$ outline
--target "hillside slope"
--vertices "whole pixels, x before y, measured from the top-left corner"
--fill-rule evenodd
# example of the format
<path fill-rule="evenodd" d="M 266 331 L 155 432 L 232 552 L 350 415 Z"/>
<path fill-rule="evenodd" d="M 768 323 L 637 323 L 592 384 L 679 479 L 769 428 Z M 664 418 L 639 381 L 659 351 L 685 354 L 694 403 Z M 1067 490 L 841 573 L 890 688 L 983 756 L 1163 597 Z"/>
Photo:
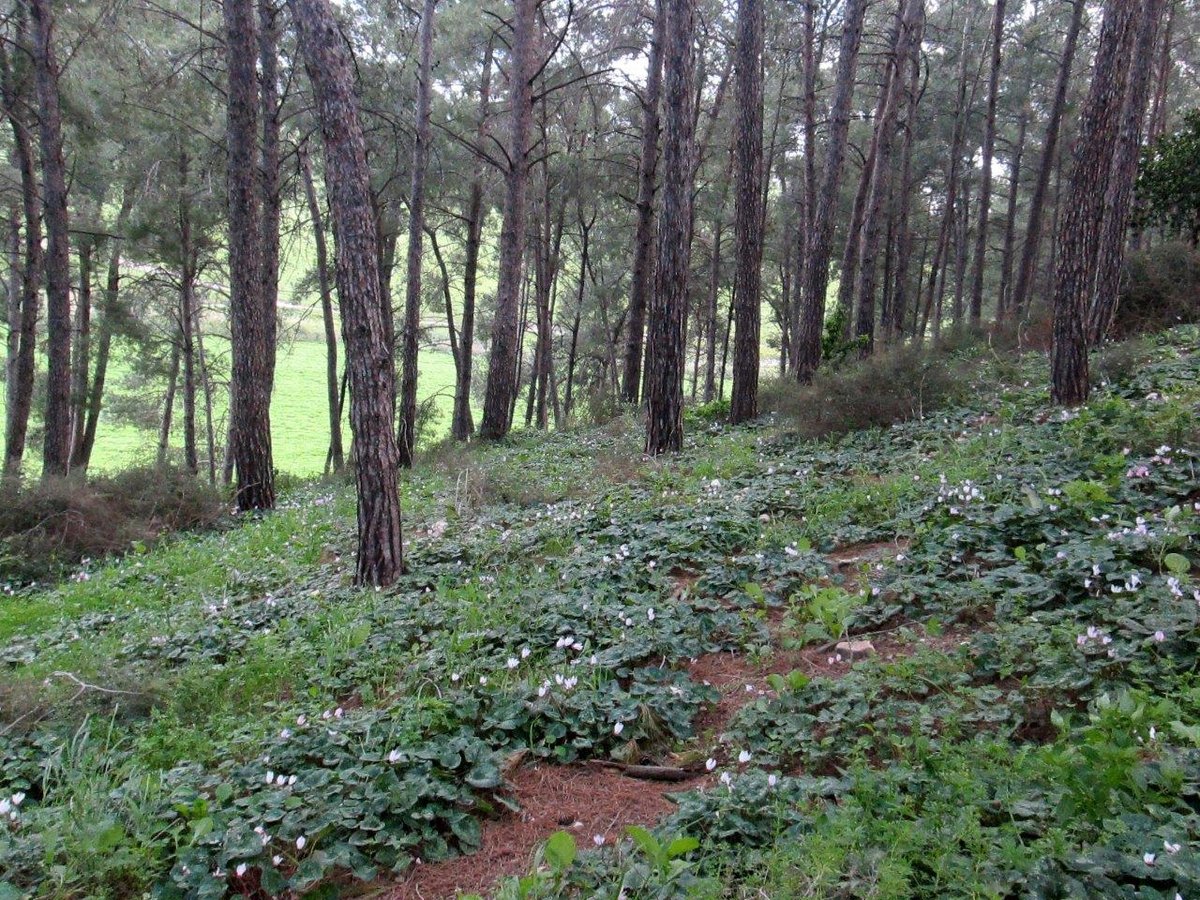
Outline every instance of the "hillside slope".
<path fill-rule="evenodd" d="M 426 464 L 406 486 L 410 574 L 386 593 L 351 589 L 352 494 L 340 486 L 302 488 L 276 515 L 81 572 L 72 583 L 10 596 L 1 605 L 0 896 L 258 896 L 365 889 L 393 896 L 452 896 L 456 888 L 520 896 L 1200 896 L 1200 616 L 1197 331 L 1192 327 L 1113 355 L 1109 383 L 1080 411 L 1049 407 L 1042 361 L 977 358 L 974 403 L 915 422 L 818 443 L 795 440 L 784 421 L 697 433 L 678 460 L 642 461 L 634 425 L 541 437 Z M 532 876 L 496 883 L 531 869 L 532 849 L 559 829 Z M 626 841 L 626 825 L 659 828 Z"/>

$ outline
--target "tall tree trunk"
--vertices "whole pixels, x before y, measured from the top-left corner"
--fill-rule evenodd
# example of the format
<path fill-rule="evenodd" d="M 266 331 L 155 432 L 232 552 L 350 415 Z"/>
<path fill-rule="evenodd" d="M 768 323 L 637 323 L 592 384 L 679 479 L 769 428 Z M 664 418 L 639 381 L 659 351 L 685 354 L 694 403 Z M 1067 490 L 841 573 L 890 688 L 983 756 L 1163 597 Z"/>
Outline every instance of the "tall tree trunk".
<path fill-rule="evenodd" d="M 798 361 L 800 324 L 806 287 L 809 283 L 810 249 L 809 241 L 813 232 L 817 203 L 816 135 L 817 77 L 820 60 L 816 49 L 815 16 L 818 0 L 804 0 L 802 33 L 803 83 L 802 116 L 804 167 L 802 212 L 796 234 L 796 265 L 793 287 L 792 317 L 790 331 L 789 362 L 792 372 L 797 371 Z"/>
<path fill-rule="evenodd" d="M 564 403 L 564 415 L 569 419 L 573 409 L 573 392 L 577 355 L 579 333 L 587 279 L 590 263 L 589 255 L 591 230 L 594 225 L 596 214 L 594 210 L 591 219 L 585 221 L 581 209 L 579 214 L 580 240 L 580 268 L 575 313 L 571 331 L 571 340 L 568 351 L 567 374 Z"/>
<path fill-rule="evenodd" d="M 253 0 L 227 0 L 223 3 L 228 73 L 227 116 L 229 227 L 230 315 L 232 355 L 230 411 L 230 449 L 237 480 L 236 495 L 239 510 L 273 509 L 275 498 L 270 422 L 270 403 L 274 317 L 266 322 L 262 246 L 261 183 L 257 150 L 259 93 L 256 74 L 258 51 Z"/>
<path fill-rule="evenodd" d="M 206 428 L 206 449 L 208 477 L 210 485 L 216 485 L 216 438 L 214 422 L 213 397 L 213 387 L 211 374 L 207 361 L 204 345 L 199 305 L 198 303 L 191 323 L 194 337 L 204 399 L 205 424 Z"/>
<path fill-rule="evenodd" d="M 1116 143 L 1105 191 L 1103 220 L 1098 240 L 1098 268 L 1094 293 L 1090 302 L 1089 339 L 1092 346 L 1101 345 L 1110 328 L 1117 309 L 1125 248 L 1125 234 L 1131 210 L 1142 142 L 1142 129 L 1146 114 L 1152 67 L 1159 26 L 1165 7 L 1165 0 L 1142 0 L 1142 9 L 1132 54 Z"/>
<path fill-rule="evenodd" d="M 716 385 L 716 352 L 718 328 L 718 301 L 721 279 L 721 259 L 724 222 L 719 214 L 714 223 L 713 243 L 710 262 L 706 323 L 706 350 L 705 381 L 703 397 L 705 403 L 710 403 L 715 399 Z"/>
<path fill-rule="evenodd" d="M 730 421 L 735 424 L 755 418 L 758 412 L 758 387 L 760 358 L 761 272 L 763 249 L 763 77 L 764 9 L 763 0 L 739 0 L 735 48 L 736 98 L 735 149 L 735 198 L 736 290 L 738 301 L 735 311 L 735 337 Z"/>
<path fill-rule="evenodd" d="M 512 411 L 518 389 L 519 311 L 525 237 L 526 192 L 529 172 L 529 143 L 532 120 L 532 79 L 536 73 L 535 38 L 537 0 L 514 0 L 512 48 L 509 68 L 511 125 L 503 222 L 500 243 L 500 263 L 488 374 L 480 437 L 492 440 L 504 438 L 511 428 Z"/>
<path fill-rule="evenodd" d="M 9 382 L 6 412 L 4 478 L 19 478 L 28 432 L 28 425 L 32 407 L 37 350 L 37 324 L 39 313 L 41 280 L 43 271 L 42 212 L 31 124 L 27 115 L 27 85 L 14 68 L 4 42 L 0 42 L 0 64 L 3 68 L 2 84 L 5 110 L 13 133 L 13 151 L 20 174 L 24 237 L 24 257 L 21 269 L 19 335 L 14 380 Z M 22 17 L 18 24 L 19 32 L 18 43 L 22 53 L 26 52 L 28 23 Z"/>
<path fill-rule="evenodd" d="M 1006 0 L 995 0 L 992 25 L 991 56 L 985 122 L 985 130 L 982 152 L 980 193 L 977 210 L 977 226 L 975 238 L 975 248 L 972 266 L 969 308 L 970 325 L 976 328 L 980 326 L 982 317 L 984 274 L 990 218 L 990 210 L 992 187 L 992 163 L 995 144 L 996 120 L 1002 52 Z"/>
<path fill-rule="evenodd" d="M 1011 307 L 1012 278 L 1015 255 L 1016 220 L 1020 194 L 1020 182 L 1025 143 L 1030 115 L 1030 111 L 1027 105 L 1022 107 L 1019 117 L 1017 137 L 1011 151 L 1009 171 L 1009 188 L 1005 224 L 1000 287 L 998 297 L 997 321 L 1003 321 Z"/>
<path fill-rule="evenodd" d="M 179 198 L 178 221 L 180 244 L 180 295 L 179 318 L 180 346 L 183 366 L 184 412 L 184 463 L 188 473 L 198 473 L 198 458 L 196 424 L 196 379 L 194 325 L 197 318 L 195 307 L 195 292 L 197 276 L 197 260 L 193 237 L 188 154 L 182 151 L 179 162 Z"/>
<path fill-rule="evenodd" d="M 430 138 L 430 116 L 434 19 L 437 0 L 424 0 L 418 34 L 419 55 L 417 95 L 414 129 L 414 140 L 409 207 L 406 293 L 399 422 L 397 441 L 400 465 L 410 469 L 414 461 L 418 371 L 418 340 L 420 327 L 424 225 L 425 187 Z"/>
<path fill-rule="evenodd" d="M 870 180 L 871 187 L 862 231 L 856 290 L 858 312 L 855 327 L 856 336 L 862 341 L 861 353 L 865 356 L 873 353 L 875 332 L 875 301 L 877 258 L 886 213 L 885 206 L 892 190 L 892 154 L 897 122 L 907 94 L 907 66 L 918 63 L 914 57 L 920 42 L 921 25 L 924 9 L 923 0 L 902 0 L 898 10 L 890 77 L 884 80 L 887 87 L 881 113 L 876 123 L 875 155 Z"/>
<path fill-rule="evenodd" d="M 466 217 L 466 239 L 463 281 L 463 307 L 460 334 L 460 357 L 455 390 L 453 415 L 451 428 L 453 439 L 460 441 L 468 441 L 474 430 L 471 399 L 477 282 L 482 230 L 485 215 L 484 204 L 484 175 L 482 159 L 476 159 L 472 177 Z M 487 134 L 489 116 L 493 57 L 493 43 L 489 40 L 485 51 L 480 82 L 478 120 L 476 130 L 476 142 L 482 146 Z"/>
<path fill-rule="evenodd" d="M 885 341 L 894 342 L 903 338 L 909 302 L 909 285 L 914 237 L 910 222 L 913 188 L 912 165 L 917 107 L 920 100 L 920 47 L 918 42 L 914 48 L 906 100 L 907 115 L 903 125 L 903 137 L 901 155 L 901 180 L 898 201 L 898 221 L 896 225 L 897 252 L 891 313 L 885 325 Z M 919 277 L 923 273 L 924 262 L 923 258 L 918 268 Z M 919 285 L 913 296 L 919 300 L 920 292 Z"/>
<path fill-rule="evenodd" d="M 282 206 L 281 111 L 278 49 L 281 27 L 277 0 L 258 0 L 259 31 L 258 36 L 261 83 L 260 95 L 262 136 L 261 145 L 261 266 L 264 339 L 268 404 L 273 388 L 277 349 L 276 327 L 279 287 Z"/>
<path fill-rule="evenodd" d="M 1141 5 L 1124 0 L 1107 0 L 1088 96 L 1083 110 L 1057 243 L 1058 253 L 1055 270 L 1053 344 L 1051 354 L 1051 397 L 1056 404 L 1075 405 L 1086 401 L 1089 393 L 1087 323 L 1089 302 L 1095 281 L 1098 248 L 1106 186 L 1119 133 L 1128 72 Z"/>
<path fill-rule="evenodd" d="M 163 406 L 158 438 L 156 460 L 159 467 L 166 466 L 170 445 L 170 438 L 173 422 L 173 415 L 180 365 L 180 349 L 178 344 L 172 341 L 170 355 L 170 360 L 167 377 L 167 387 L 164 395 Z"/>
<path fill-rule="evenodd" d="M 692 208 L 692 161 L 694 149 L 692 94 L 694 79 L 694 0 L 663 0 L 667 17 L 664 45 L 664 83 L 663 180 L 660 225 L 657 236 L 655 286 L 649 305 L 646 396 L 647 412 L 646 454 L 654 455 L 681 450 L 683 434 L 683 381 L 685 365 L 684 331 L 690 270 L 689 226 Z"/>
<path fill-rule="evenodd" d="M 6 259 L 8 267 L 7 277 L 5 318 L 7 329 L 5 344 L 5 398 L 6 420 L 5 434 L 6 440 L 12 430 L 11 421 L 19 407 L 18 391 L 18 374 L 20 362 L 23 263 L 21 253 L 21 213 L 18 205 L 12 204 L 9 209 L 8 232 L 6 236 Z"/>
<path fill-rule="evenodd" d="M 78 246 L 79 287 L 74 310 L 74 331 L 75 335 L 71 393 L 71 426 L 72 430 L 69 469 L 73 471 L 77 468 L 84 435 L 91 349 L 92 261 L 94 246 L 92 236 L 82 236 Z"/>
<path fill-rule="evenodd" d="M 959 55 L 959 64 L 957 78 L 957 93 L 954 126 L 951 144 L 950 165 L 947 181 L 947 193 L 946 208 L 943 219 L 947 234 L 947 253 L 949 248 L 949 241 L 953 238 L 955 247 L 956 272 L 965 261 L 963 244 L 959 224 L 964 204 L 960 201 L 959 192 L 961 186 L 963 149 L 971 101 L 968 97 L 968 48 L 969 20 L 964 23 Z M 943 296 L 940 287 L 937 307 L 939 314 L 935 319 L 935 343 L 940 341 L 940 332 L 942 321 Z M 956 291 L 953 311 L 955 327 L 961 325 L 961 291 Z M 961 284 L 961 277 L 955 281 Z"/>
<path fill-rule="evenodd" d="M 1021 319 L 1032 288 L 1041 241 L 1042 225 L 1045 213 L 1045 201 L 1055 167 L 1062 120 L 1070 81 L 1071 72 L 1086 3 L 1082 0 L 1073 0 L 1072 16 L 1064 42 L 1056 83 L 1054 96 L 1047 123 L 1037 178 L 1031 197 L 1023 247 L 1010 307 L 1015 319 Z"/>
<path fill-rule="evenodd" d="M 820 362 L 821 346 L 833 229 L 848 135 L 857 64 L 867 0 L 847 0 L 844 11 L 844 21 L 839 54 L 824 171 L 814 213 L 805 266 L 807 271 L 796 338 L 797 348 L 796 377 L 802 383 L 810 382 Z"/>
<path fill-rule="evenodd" d="M 393 348 L 388 341 L 365 140 L 359 119 L 350 62 L 328 0 L 288 0 L 300 35 L 300 45 L 313 88 L 324 141 L 326 184 L 337 235 L 337 282 L 351 391 L 351 422 L 358 511 L 358 549 L 355 580 L 362 585 L 389 585 L 404 571 L 398 484 L 399 461 L 394 428 L 395 390 Z"/>
<path fill-rule="evenodd" d="M 306 148 L 302 147 L 300 151 L 300 162 L 309 214 L 312 221 L 315 246 L 316 268 L 326 348 L 326 390 L 330 437 L 328 456 L 331 471 L 340 473 L 345 463 L 342 436 L 339 384 L 338 346 L 329 271 L 328 252 L 323 215 L 316 191 L 311 164 Z"/>
<path fill-rule="evenodd" d="M 115 226 L 116 237 L 113 241 L 109 259 L 98 331 L 96 356 L 86 406 L 86 420 L 80 445 L 72 464 L 73 469 L 83 473 L 87 471 L 94 448 L 99 418 L 101 414 L 112 340 L 118 314 L 120 283 L 122 238 L 134 201 L 134 186 L 130 182 L 125 187 Z"/>
<path fill-rule="evenodd" d="M 62 139 L 62 118 L 59 93 L 59 68 L 53 44 L 53 20 L 50 0 L 29 0 L 34 34 L 33 47 L 34 78 L 38 100 L 39 132 L 42 162 L 42 198 L 48 239 L 45 260 L 46 275 L 48 356 L 47 395 L 44 420 L 43 477 L 66 474 L 69 466 L 71 434 L 71 302 L 70 246 L 66 173 Z"/>
<path fill-rule="evenodd" d="M 647 301 L 654 275 L 654 243 L 655 201 L 659 145 L 659 109 L 661 96 L 663 47 L 665 36 L 666 0 L 656 0 L 647 68 L 647 80 L 642 99 L 642 129 L 636 209 L 637 214 L 634 243 L 634 254 L 625 350 L 622 400 L 635 405 L 640 397 L 640 379 L 643 367 L 643 346 Z"/>

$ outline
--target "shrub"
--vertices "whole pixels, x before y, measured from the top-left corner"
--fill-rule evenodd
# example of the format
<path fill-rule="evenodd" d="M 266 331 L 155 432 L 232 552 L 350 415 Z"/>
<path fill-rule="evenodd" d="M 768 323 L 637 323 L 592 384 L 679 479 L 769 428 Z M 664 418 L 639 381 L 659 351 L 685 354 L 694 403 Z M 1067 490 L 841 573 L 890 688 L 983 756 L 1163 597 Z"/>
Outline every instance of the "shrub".
<path fill-rule="evenodd" d="M 963 366 L 942 356 L 913 349 L 889 351 L 835 370 L 820 372 L 810 386 L 801 386 L 789 379 L 779 379 L 764 385 L 760 407 L 765 411 L 774 411 L 792 420 L 797 432 L 810 439 L 916 419 L 965 395 L 968 382 Z"/>
<path fill-rule="evenodd" d="M 99 558 L 150 544 L 167 533 L 210 526 L 219 519 L 227 507 L 221 492 L 185 471 L 171 467 L 141 467 L 84 482 L 76 478 L 54 479 L 22 487 L 5 487 L 0 510 L 0 578 L 21 583 L 55 574 L 88 558 Z"/>
<path fill-rule="evenodd" d="M 1113 336 L 1122 337 L 1161 330 L 1178 325 L 1200 322 L 1200 252 L 1181 242 L 1163 244 L 1129 256 L 1126 264 L 1121 296 L 1112 327 Z"/>

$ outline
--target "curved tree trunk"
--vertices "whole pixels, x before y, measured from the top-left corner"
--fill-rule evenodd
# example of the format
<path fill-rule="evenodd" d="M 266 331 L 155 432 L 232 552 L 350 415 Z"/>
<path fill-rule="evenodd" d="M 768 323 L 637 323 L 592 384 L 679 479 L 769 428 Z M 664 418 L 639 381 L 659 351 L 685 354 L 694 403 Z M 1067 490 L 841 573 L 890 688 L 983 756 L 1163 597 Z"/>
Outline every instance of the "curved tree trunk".
<path fill-rule="evenodd" d="M 735 161 L 735 194 L 736 294 L 734 354 L 730 420 L 734 425 L 757 417 L 760 355 L 761 273 L 763 249 L 763 73 L 764 7 L 762 0 L 739 0 L 735 57 L 736 88 Z"/>
<path fill-rule="evenodd" d="M 398 457 L 394 427 L 395 382 L 393 356 L 386 325 L 365 140 L 358 116 L 350 63 L 328 0 L 288 0 L 300 37 L 300 45 L 313 88 L 324 142 L 326 185 L 336 229 L 337 281 L 351 391 L 351 420 L 358 512 L 358 549 L 355 581 L 361 585 L 389 585 L 404 571 L 398 486 Z"/>
<path fill-rule="evenodd" d="M 647 409 L 646 453 L 652 456 L 682 448 L 683 428 L 682 411 L 685 362 L 684 332 L 690 271 L 690 249 L 689 236 L 692 204 L 693 110 L 694 58 L 693 54 L 694 0 L 663 0 L 668 21 L 664 42 L 664 93 L 663 172 L 661 212 L 656 251 L 655 289 L 649 304 L 646 395 Z"/>

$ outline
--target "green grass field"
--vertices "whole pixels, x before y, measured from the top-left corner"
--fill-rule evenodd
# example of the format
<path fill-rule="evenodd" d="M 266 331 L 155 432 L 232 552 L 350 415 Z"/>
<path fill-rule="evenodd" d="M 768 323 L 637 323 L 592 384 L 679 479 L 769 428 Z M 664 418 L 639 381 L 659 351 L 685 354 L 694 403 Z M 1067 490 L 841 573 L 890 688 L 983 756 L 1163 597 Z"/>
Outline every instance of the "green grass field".
<path fill-rule="evenodd" d="M 313 340 L 299 339 L 280 345 L 272 407 L 272 433 L 275 464 L 280 471 L 299 476 L 317 475 L 323 471 L 329 438 L 325 385 L 325 344 Z M 108 406 L 101 417 L 92 464 L 93 471 L 110 472 L 155 459 L 158 431 L 137 426 L 113 413 L 113 403 L 132 393 L 126 383 L 130 373 L 129 360 L 118 357 L 110 369 Z M 431 426 L 428 438 L 438 438 L 448 429 L 453 400 L 454 364 L 448 351 L 424 350 L 419 361 L 419 402 L 435 396 L 440 416 Z M 227 407 L 226 390 L 219 386 L 214 395 L 214 418 L 218 447 L 222 446 Z M 181 400 L 176 403 L 175 425 L 171 437 L 172 451 L 182 451 Z M 35 465 L 40 453 L 40 427 L 27 448 L 27 464 Z M 206 348 L 212 358 L 227 354 L 227 346 L 208 336 Z M 197 414 L 202 454 L 204 421 L 202 398 L 198 398 Z M 349 428 L 345 424 L 345 447 L 349 449 Z M 0 411 L 5 405 L 0 395 Z"/>

